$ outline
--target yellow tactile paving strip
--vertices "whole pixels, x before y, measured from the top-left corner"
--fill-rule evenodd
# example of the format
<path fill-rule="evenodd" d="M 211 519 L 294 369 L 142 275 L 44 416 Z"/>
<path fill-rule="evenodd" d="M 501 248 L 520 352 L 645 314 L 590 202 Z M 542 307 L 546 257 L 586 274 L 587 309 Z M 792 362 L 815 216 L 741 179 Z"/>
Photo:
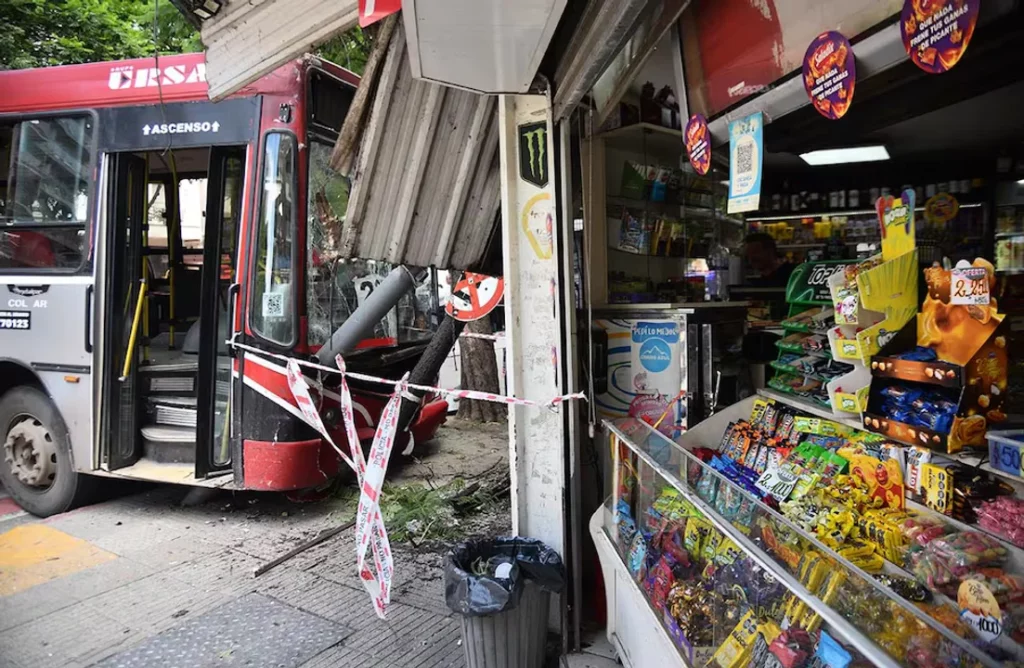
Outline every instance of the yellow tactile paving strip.
<path fill-rule="evenodd" d="M 45 582 L 66 576 L 117 558 L 117 555 L 98 548 L 88 542 L 42 524 L 30 524 L 16 527 L 0 535 L 0 596 L 9 596 Z"/>

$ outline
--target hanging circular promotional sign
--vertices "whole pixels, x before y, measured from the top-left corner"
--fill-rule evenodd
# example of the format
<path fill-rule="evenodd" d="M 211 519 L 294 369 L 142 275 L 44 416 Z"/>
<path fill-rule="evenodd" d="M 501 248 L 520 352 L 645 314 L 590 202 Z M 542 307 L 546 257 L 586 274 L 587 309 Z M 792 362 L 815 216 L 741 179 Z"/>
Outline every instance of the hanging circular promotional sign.
<path fill-rule="evenodd" d="M 815 109 L 826 118 L 837 120 L 845 116 L 853 97 L 856 80 L 855 58 L 849 42 L 840 32 L 830 31 L 819 35 L 812 41 L 807 50 L 803 62 L 803 81 L 805 89 Z"/>
<path fill-rule="evenodd" d="M 711 159 L 711 153 L 710 134 L 706 119 L 703 115 L 697 114 L 690 117 L 685 129 L 684 141 L 691 165 L 699 175 L 706 175 L 710 169 Z"/>
<path fill-rule="evenodd" d="M 955 218 L 959 211 L 959 204 L 956 198 L 950 194 L 943 192 L 935 195 L 928 199 L 925 204 L 925 217 L 928 222 L 938 225 L 946 223 Z"/>
<path fill-rule="evenodd" d="M 900 22 L 901 34 L 905 48 L 912 61 L 921 69 L 929 73 L 942 73 L 952 68 L 962 57 L 974 32 L 978 16 L 980 0 L 905 0 Z"/>

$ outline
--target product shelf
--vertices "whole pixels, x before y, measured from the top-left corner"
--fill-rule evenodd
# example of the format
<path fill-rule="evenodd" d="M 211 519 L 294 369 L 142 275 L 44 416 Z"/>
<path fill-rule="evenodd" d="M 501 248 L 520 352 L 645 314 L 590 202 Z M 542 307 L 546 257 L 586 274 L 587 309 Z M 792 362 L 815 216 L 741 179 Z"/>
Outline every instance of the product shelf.
<path fill-rule="evenodd" d="M 607 203 L 615 207 L 623 207 L 628 209 L 649 211 L 684 218 L 689 217 L 715 220 L 741 226 L 746 223 L 742 220 L 726 215 L 719 209 L 703 205 L 649 200 L 611 195 L 606 198 Z M 685 192 L 706 192 L 708 191 L 692 190 L 688 191 L 684 189 Z"/>
<path fill-rule="evenodd" d="M 858 430 L 863 430 L 859 420 L 855 418 L 838 417 L 830 410 L 814 404 L 799 397 L 772 389 L 764 388 L 757 391 L 758 395 L 784 403 L 815 416 L 825 418 Z"/>
<path fill-rule="evenodd" d="M 776 361 L 771 361 L 770 365 L 773 369 L 796 376 L 817 380 L 825 384 L 829 383 L 840 376 L 827 377 L 814 372 L 808 372 L 794 366 L 784 363 Z M 816 357 L 826 358 L 831 356 L 825 355 L 816 355 Z"/>
<path fill-rule="evenodd" d="M 865 215 L 877 216 L 876 209 L 860 208 L 861 209 L 837 210 L 818 212 L 799 212 L 775 215 L 761 215 L 755 214 L 747 217 L 747 222 L 769 222 L 830 217 L 845 217 Z M 961 203 L 958 208 L 966 209 L 983 207 L 983 203 Z M 925 206 L 915 207 L 915 212 L 925 212 Z"/>
<path fill-rule="evenodd" d="M 998 541 L 1007 551 L 1007 564 L 1009 571 L 1018 574 L 1024 574 L 1024 550 L 1003 538 L 1000 534 L 990 531 L 979 525 L 965 523 L 951 516 L 935 511 L 907 496 L 906 507 L 910 510 L 925 517 L 934 518 L 960 531 L 972 531 L 986 535 Z M 865 431 L 857 419 L 841 420 L 829 415 L 827 411 L 818 409 L 795 397 L 771 390 L 758 390 L 759 395 L 790 406 L 798 410 L 844 424 L 854 430 Z M 985 455 L 976 453 L 952 455 L 933 452 L 933 462 L 957 462 L 974 466 L 1014 483 L 1018 490 L 1024 488 L 1024 480 L 979 462 Z M 1024 660 L 1024 647 L 1008 638 L 1004 637 L 996 644 L 1003 650 L 1015 656 L 1019 660 Z M 912 577 L 902 566 L 886 561 L 886 572 Z M 944 602 L 957 610 L 955 602 L 938 592 L 933 592 L 937 601 Z M 707 447 L 716 447 L 711 443 L 706 442 L 701 445 Z M 687 446 L 685 435 L 680 444 Z"/>
<path fill-rule="evenodd" d="M 690 453 L 688 447 L 705 444 L 719 422 L 724 430 L 728 415 L 711 425 L 702 422 L 701 429 L 684 435 L 677 444 L 638 419 L 604 423 L 621 444 L 649 469 L 691 503 L 726 537 L 733 541 L 744 554 L 778 581 L 820 619 L 831 633 L 839 637 L 874 665 L 891 666 L 903 663 L 912 646 L 942 647 L 969 663 L 996 667 L 999 663 L 901 597 L 870 575 L 832 551 L 810 534 Z M 825 582 L 812 583 L 801 569 L 809 555 L 817 553 L 830 574 Z M 894 641 L 885 625 L 902 624 L 901 628 L 918 630 Z M 859 601 L 885 618 L 860 615 L 854 601 Z M 654 483 L 654 478 L 641 472 L 638 476 L 639 485 Z M 748 399 L 732 408 L 750 408 L 754 400 Z M 615 447 L 616 471 L 620 465 L 621 448 Z M 800 613 L 799 620 L 806 620 L 806 613 Z"/>

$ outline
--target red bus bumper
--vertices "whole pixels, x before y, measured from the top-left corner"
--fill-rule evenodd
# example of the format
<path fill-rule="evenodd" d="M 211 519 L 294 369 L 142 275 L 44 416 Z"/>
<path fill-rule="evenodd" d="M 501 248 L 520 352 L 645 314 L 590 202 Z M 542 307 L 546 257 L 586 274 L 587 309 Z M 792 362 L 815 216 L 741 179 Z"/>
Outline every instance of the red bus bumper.
<path fill-rule="evenodd" d="M 243 485 L 245 489 L 264 491 L 286 491 L 316 487 L 326 483 L 340 472 L 342 466 L 339 458 L 330 445 L 321 439 L 290 442 L 273 442 L 248 440 L 243 440 Z M 446 421 L 448 406 L 447 401 L 434 401 L 423 407 L 417 421 L 409 428 L 416 443 L 428 441 L 436 436 L 438 428 Z M 404 451 L 408 436 L 402 434 L 394 447 L 399 452 Z M 373 435 L 360 433 L 360 438 Z"/>

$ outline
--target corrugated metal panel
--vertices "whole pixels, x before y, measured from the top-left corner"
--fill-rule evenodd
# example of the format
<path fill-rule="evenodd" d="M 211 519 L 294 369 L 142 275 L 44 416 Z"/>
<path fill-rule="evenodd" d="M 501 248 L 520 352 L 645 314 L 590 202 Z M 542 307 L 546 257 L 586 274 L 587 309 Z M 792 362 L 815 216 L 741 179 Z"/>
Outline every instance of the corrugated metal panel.
<path fill-rule="evenodd" d="M 470 268 L 482 258 L 499 210 L 500 200 L 497 99 L 418 80 L 412 77 L 403 29 L 395 30 L 382 71 L 357 160 L 340 250 L 344 256 L 388 261 L 402 264 L 457 269 Z"/>
<path fill-rule="evenodd" d="M 206 49 L 207 73 L 210 98 L 215 100 L 223 98 L 287 62 L 297 58 L 337 33 L 356 25 L 358 18 L 358 0 L 229 0 L 215 17 L 202 24 L 201 37 Z"/>

